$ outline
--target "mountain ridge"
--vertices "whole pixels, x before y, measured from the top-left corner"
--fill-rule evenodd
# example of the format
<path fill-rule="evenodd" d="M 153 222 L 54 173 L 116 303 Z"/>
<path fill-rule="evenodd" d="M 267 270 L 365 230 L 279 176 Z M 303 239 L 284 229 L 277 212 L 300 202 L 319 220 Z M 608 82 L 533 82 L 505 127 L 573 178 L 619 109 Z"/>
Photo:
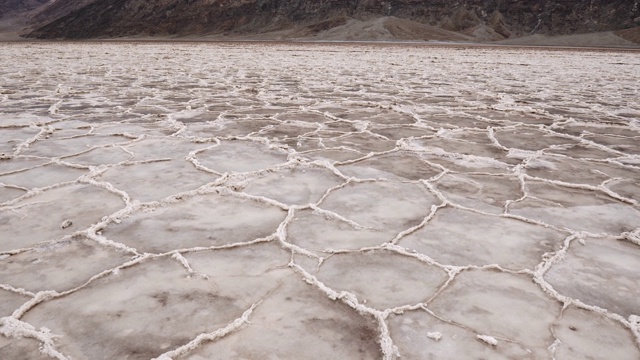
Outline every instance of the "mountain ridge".
<path fill-rule="evenodd" d="M 351 21 L 369 21 L 381 18 L 396 19 L 383 26 L 392 35 L 407 39 L 425 40 L 447 38 L 469 41 L 494 41 L 535 34 L 564 35 L 603 31 L 620 31 L 640 25 L 640 11 L 638 1 L 620 0 L 559 0 L 553 1 L 523 0 L 510 2 L 499 0 L 472 0 L 453 2 L 442 0 L 425 1 L 413 0 L 326 0 L 314 1 L 290 0 L 57 0 L 30 15 L 31 26 L 24 34 L 28 37 L 46 39 L 75 39 L 112 38 L 132 36 L 203 36 L 212 35 L 248 36 L 279 32 L 284 39 L 313 36 L 344 25 Z"/>

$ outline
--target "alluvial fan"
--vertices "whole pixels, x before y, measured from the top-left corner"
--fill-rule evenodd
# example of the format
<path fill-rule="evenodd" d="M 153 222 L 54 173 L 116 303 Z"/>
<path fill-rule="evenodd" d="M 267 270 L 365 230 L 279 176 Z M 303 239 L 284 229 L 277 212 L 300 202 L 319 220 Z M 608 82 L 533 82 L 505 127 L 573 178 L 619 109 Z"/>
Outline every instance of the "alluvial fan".
<path fill-rule="evenodd" d="M 640 268 L 640 58 L 633 52 L 367 44 L 173 43 L 0 43 L 0 341 L 0 359 L 63 359 L 327 359 L 442 359 L 465 358 L 516 359 L 640 359 L 640 295 L 637 278 Z"/>

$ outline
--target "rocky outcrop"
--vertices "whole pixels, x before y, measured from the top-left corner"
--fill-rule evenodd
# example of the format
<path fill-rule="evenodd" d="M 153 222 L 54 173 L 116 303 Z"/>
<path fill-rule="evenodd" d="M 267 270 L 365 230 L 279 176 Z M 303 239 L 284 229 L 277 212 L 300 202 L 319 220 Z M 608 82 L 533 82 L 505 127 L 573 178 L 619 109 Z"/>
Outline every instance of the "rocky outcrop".
<path fill-rule="evenodd" d="M 345 23 L 347 18 L 364 19 L 386 16 L 391 16 L 466 34 L 473 33 L 478 29 L 502 37 L 522 36 L 537 33 L 554 35 L 625 29 L 636 26 L 640 12 L 636 1 L 624 0 L 560 0 L 550 1 L 528 0 L 511 1 L 495 0 L 471 0 L 454 2 L 446 0 L 423 1 L 419 0 L 205 0 L 59 0 L 35 16 L 41 26 L 37 26 L 28 36 L 42 38 L 84 38 L 144 35 L 254 34 L 294 28 L 307 28 L 312 34 Z"/>

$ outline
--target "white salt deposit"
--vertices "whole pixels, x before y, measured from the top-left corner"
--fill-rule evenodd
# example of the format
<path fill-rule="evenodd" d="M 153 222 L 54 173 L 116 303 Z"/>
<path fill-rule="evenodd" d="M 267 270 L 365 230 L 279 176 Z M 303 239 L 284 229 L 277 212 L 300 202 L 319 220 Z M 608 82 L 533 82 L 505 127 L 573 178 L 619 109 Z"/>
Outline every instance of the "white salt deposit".
<path fill-rule="evenodd" d="M 467 354 L 486 359 L 640 359 L 640 305 L 636 274 L 640 273 L 640 63 L 637 53 L 503 48 L 472 48 L 336 44 L 92 43 L 0 43 L 0 359 L 297 359 L 451 359 Z"/>
<path fill-rule="evenodd" d="M 498 345 L 498 341 L 493 337 L 486 335 L 478 335 L 477 338 L 482 341 L 492 346 L 496 346 Z"/>

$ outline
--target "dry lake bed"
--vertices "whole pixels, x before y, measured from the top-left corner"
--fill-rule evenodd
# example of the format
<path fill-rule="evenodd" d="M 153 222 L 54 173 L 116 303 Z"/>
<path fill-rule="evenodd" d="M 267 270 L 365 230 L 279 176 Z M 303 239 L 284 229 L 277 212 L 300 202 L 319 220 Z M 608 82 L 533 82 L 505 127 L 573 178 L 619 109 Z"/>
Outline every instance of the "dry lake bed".
<path fill-rule="evenodd" d="M 557 49 L 356 44 L 196 43 L 60 43 L 0 43 L 0 358 L 5 359 L 519 359 L 640 359 L 640 52 Z"/>

